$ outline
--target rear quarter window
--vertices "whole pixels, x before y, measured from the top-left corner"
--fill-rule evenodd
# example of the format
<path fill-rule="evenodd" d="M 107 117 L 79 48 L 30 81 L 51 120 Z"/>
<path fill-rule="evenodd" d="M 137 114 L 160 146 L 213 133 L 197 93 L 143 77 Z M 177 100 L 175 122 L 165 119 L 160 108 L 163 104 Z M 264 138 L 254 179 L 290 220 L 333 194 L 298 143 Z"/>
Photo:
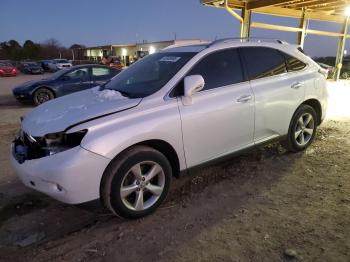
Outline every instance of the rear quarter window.
<path fill-rule="evenodd" d="M 110 74 L 110 70 L 109 68 L 97 67 L 93 67 L 92 70 L 92 75 L 95 76 L 105 76 Z"/>
<path fill-rule="evenodd" d="M 284 56 L 286 61 L 286 64 L 288 72 L 296 72 L 304 69 L 307 65 L 303 62 L 296 58 L 290 55 L 283 53 Z"/>

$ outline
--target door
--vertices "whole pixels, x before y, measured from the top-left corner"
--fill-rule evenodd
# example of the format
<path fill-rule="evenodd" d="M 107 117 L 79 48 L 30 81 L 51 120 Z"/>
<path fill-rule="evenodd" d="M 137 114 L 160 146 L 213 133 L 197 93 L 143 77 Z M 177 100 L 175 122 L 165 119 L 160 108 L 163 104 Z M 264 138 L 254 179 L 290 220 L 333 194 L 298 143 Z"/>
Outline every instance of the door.
<path fill-rule="evenodd" d="M 89 74 L 88 69 L 87 67 L 81 67 L 83 68 L 76 69 L 69 72 L 64 75 L 60 78 L 61 82 L 62 82 L 59 89 L 59 92 L 63 95 L 84 90 L 92 87 Z"/>
<path fill-rule="evenodd" d="M 251 86 L 255 99 L 255 130 L 254 139 L 256 143 L 262 142 L 272 138 L 287 134 L 292 116 L 299 105 L 303 102 L 305 94 L 305 86 L 311 83 L 300 72 L 306 65 L 300 61 L 296 63 L 291 57 L 275 49 L 264 47 L 245 47 L 240 49 L 243 55 L 248 74 L 251 81 Z"/>
<path fill-rule="evenodd" d="M 100 85 L 104 83 L 113 77 L 113 75 L 110 68 L 104 67 L 100 67 L 96 66 L 91 68 L 91 79 L 94 86 L 96 86 Z"/>
<path fill-rule="evenodd" d="M 226 49 L 208 55 L 196 64 L 193 68 L 187 75 L 201 75 L 205 81 L 204 89 L 193 96 L 193 104 L 188 106 L 183 105 L 181 99 L 178 100 L 180 113 L 182 121 L 183 140 L 187 166 L 191 167 L 227 154 L 253 144 L 254 114 L 254 102 L 249 83 L 244 81 L 240 58 L 237 49 Z"/>

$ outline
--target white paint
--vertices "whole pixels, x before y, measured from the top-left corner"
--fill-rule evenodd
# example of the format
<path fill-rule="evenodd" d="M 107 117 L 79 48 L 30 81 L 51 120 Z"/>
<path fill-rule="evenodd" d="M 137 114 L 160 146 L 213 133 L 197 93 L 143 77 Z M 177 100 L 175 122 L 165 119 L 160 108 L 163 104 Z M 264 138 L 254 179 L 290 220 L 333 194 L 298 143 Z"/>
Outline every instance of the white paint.
<path fill-rule="evenodd" d="M 325 112 L 327 105 L 326 79 L 319 73 L 319 66 L 309 58 L 300 53 L 291 45 L 275 43 L 261 43 L 233 41 L 226 41 L 206 47 L 178 47 L 165 50 L 160 52 L 182 52 L 197 50 L 198 54 L 191 59 L 160 91 L 142 99 L 130 99 L 122 97 L 117 92 L 109 90 L 100 91 L 96 88 L 68 95 L 48 102 L 36 108 L 26 116 L 22 123 L 22 130 L 34 137 L 39 137 L 47 134 L 65 131 L 71 133 L 83 130 L 89 130 L 79 146 L 51 156 L 33 160 L 28 160 L 21 164 L 12 158 L 12 164 L 16 172 L 25 184 L 30 186 L 29 181 L 35 181 L 38 186 L 34 188 L 66 203 L 80 203 L 98 198 L 101 178 L 106 167 L 112 159 L 131 146 L 149 140 L 162 140 L 171 145 L 177 154 L 181 171 L 209 160 L 230 154 L 260 142 L 286 134 L 293 114 L 302 102 L 308 99 L 317 99 Z M 309 65 L 301 71 L 258 80 L 220 87 L 216 89 L 185 93 L 193 99 L 191 105 L 183 105 L 181 99 L 171 98 L 167 96 L 172 89 L 198 61 L 208 54 L 220 50 L 243 46 L 265 46 L 274 48 L 296 57 Z M 349 96 L 344 94 L 342 102 L 337 101 L 343 108 L 348 106 Z M 203 81 L 197 77 L 189 81 L 196 86 Z M 61 193 L 57 191 L 57 183 L 64 189 Z M 298 88 L 292 88 L 297 82 L 303 84 Z M 329 92 L 331 99 L 333 90 Z"/>

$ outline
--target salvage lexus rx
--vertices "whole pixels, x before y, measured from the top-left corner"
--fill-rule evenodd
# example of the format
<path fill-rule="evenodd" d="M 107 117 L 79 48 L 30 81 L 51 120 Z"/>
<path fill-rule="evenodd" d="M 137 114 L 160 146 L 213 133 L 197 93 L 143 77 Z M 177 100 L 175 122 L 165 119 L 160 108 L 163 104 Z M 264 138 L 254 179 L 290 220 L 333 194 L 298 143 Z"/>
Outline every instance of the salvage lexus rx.
<path fill-rule="evenodd" d="M 12 145 L 12 164 L 16 172 L 25 185 L 66 203 L 75 204 L 100 199 L 114 214 L 128 218 L 139 218 L 152 212 L 160 205 L 167 195 L 172 178 L 189 169 L 278 138 L 288 150 L 296 152 L 305 150 L 314 140 L 317 127 L 323 122 L 327 106 L 326 73 L 310 58 L 305 55 L 295 46 L 279 41 L 259 41 L 226 39 L 200 45 L 174 46 L 143 58 L 103 85 L 56 99 L 40 105 L 23 118 L 19 134 Z"/>

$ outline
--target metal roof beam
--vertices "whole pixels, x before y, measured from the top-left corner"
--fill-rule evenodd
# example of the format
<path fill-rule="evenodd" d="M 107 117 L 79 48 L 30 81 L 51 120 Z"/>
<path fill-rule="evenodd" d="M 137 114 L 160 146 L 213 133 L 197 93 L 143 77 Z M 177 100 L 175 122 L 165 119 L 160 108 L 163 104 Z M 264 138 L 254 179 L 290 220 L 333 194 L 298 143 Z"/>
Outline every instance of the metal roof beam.
<path fill-rule="evenodd" d="M 255 1 L 251 1 L 247 2 L 247 8 L 248 10 L 252 10 L 258 8 L 272 6 L 279 4 L 284 4 L 289 3 L 294 1 L 292 0 L 267 0 L 263 1 L 259 0 L 253 0 Z"/>
<path fill-rule="evenodd" d="M 253 22 L 250 27 L 264 29 L 281 31 L 290 32 L 302 32 L 303 29 L 302 28 L 286 26 L 277 25 L 264 23 Z M 310 29 L 306 29 L 306 33 L 320 36 L 337 37 L 343 37 L 350 38 L 350 35 L 346 35 L 348 34 L 334 32 L 317 30 Z"/>
<path fill-rule="evenodd" d="M 300 8 L 304 7 L 306 8 L 312 6 L 325 5 L 335 3 L 339 3 L 339 0 L 313 0 L 311 1 L 297 2 L 294 4 L 290 4 L 289 6 L 293 8 Z"/>
<path fill-rule="evenodd" d="M 284 17 L 302 18 L 303 13 L 302 9 L 291 8 L 287 8 L 275 6 L 268 6 L 257 8 L 252 10 L 251 12 Z M 345 19 L 345 15 L 339 15 L 328 12 L 324 12 L 321 10 L 313 9 L 315 10 L 308 10 L 308 18 L 311 20 L 325 21 L 330 22 L 334 22 L 343 24 Z M 224 1 L 214 0 L 201 0 L 202 3 L 211 6 L 215 7 L 224 8 Z M 229 0 L 228 6 L 232 8 L 241 9 L 244 2 L 236 0 Z M 282 2 L 286 3 L 286 2 L 290 3 L 293 2 L 289 0 L 287 1 L 278 0 L 281 4 Z M 259 2 L 266 2 L 263 0 L 259 0 Z M 338 13 L 339 8 L 335 9 Z M 278 1 L 276 0 L 267 0 L 270 1 Z M 293 3 L 297 3 L 294 0 Z M 323 0 L 317 0 L 320 1 L 325 1 Z M 327 0 L 330 1 L 335 1 L 333 0 Z M 252 1 L 256 2 L 257 0 Z M 309 0 L 306 1 L 309 2 Z"/>
<path fill-rule="evenodd" d="M 287 17 L 301 18 L 302 16 L 302 10 L 298 10 L 286 8 L 276 7 L 265 7 L 263 8 L 259 8 L 254 10 L 254 12 L 259 13 L 278 16 Z M 324 12 L 318 12 L 308 11 L 308 18 L 311 20 L 325 21 L 332 22 L 343 23 L 345 18 L 345 17 L 330 15 Z"/>

